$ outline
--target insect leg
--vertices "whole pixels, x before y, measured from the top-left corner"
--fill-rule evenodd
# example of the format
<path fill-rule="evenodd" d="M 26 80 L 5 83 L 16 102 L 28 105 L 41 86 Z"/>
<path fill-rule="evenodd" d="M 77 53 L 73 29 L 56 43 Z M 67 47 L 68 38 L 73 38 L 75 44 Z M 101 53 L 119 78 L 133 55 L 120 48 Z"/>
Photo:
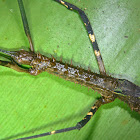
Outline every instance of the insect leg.
<path fill-rule="evenodd" d="M 11 68 L 19 72 L 24 72 L 29 73 L 28 69 L 24 69 L 20 67 L 14 62 L 4 61 L 0 60 L 0 65 L 3 66 Z"/>
<path fill-rule="evenodd" d="M 18 3 L 21 15 L 24 28 L 25 33 L 29 41 L 30 45 L 30 49 L 33 53 L 34 52 L 34 48 L 31 36 L 28 24 L 25 11 L 24 8 L 24 6 L 22 0 L 18 0 Z"/>
<path fill-rule="evenodd" d="M 113 98 L 114 99 L 110 98 L 112 99 L 107 99 L 103 97 L 102 97 L 96 101 L 96 103 L 92 106 L 90 110 L 84 118 L 73 127 L 66 128 L 52 131 L 50 132 L 43 133 L 38 135 L 31 136 L 17 139 L 15 140 L 23 140 L 32 139 L 45 136 L 49 135 L 58 134 L 56 133 L 61 133 L 74 130 L 77 129 L 79 130 L 87 124 L 88 122 L 94 115 L 101 105 L 109 103 L 113 101 L 115 99 Z"/>
<path fill-rule="evenodd" d="M 88 33 L 90 41 L 91 41 L 94 51 L 94 53 L 96 57 L 98 63 L 100 74 L 101 74 L 105 75 L 106 73 L 104 65 L 100 51 L 98 47 L 97 41 L 96 41 L 94 33 L 90 24 L 89 20 L 84 11 L 83 11 L 74 5 L 69 3 L 62 0 L 54 0 L 62 4 L 67 8 L 71 10 L 76 10 L 79 14 L 81 18 L 83 21 Z"/>

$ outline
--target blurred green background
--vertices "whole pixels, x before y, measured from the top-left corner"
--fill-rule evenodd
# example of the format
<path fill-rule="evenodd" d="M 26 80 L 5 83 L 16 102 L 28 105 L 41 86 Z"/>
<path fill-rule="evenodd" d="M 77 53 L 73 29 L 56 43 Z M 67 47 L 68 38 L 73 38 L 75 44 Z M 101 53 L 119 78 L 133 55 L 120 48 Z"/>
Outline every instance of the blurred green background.
<path fill-rule="evenodd" d="M 73 126 L 84 117 L 96 100 L 100 95 L 91 90 L 88 91 L 88 88 L 69 82 L 44 72 L 37 76 L 31 76 L 25 73 L 20 73 L 8 68 L 0 66 L 0 140 L 8 140 L 32 135 L 63 128 Z M 105 65 L 108 74 L 118 78 L 124 78 L 131 81 L 140 86 L 140 15 L 139 0 L 71 0 L 66 0 L 84 10 L 88 17 L 94 30 Z M 28 20 L 36 51 L 48 56 L 53 55 L 59 60 L 63 56 L 63 62 L 70 63 L 71 59 L 72 59 L 74 65 L 82 66 L 86 70 L 89 66 L 93 72 L 99 72 L 91 44 L 84 26 L 78 14 L 67 9 L 63 6 L 51 0 L 23 0 Z M 48 139 L 55 140 L 71 139 L 76 140 L 121 140 L 136 140 L 140 139 L 140 117 L 138 113 L 132 112 L 128 106 L 119 100 L 117 99 L 112 103 L 102 106 L 86 126 L 80 130 L 39 138 L 36 140 L 44 140 Z M 18 6 L 16 0 L 0 0 L 0 48 L 7 50 L 18 50 L 22 48 L 28 50 L 29 44 L 24 32 Z"/>

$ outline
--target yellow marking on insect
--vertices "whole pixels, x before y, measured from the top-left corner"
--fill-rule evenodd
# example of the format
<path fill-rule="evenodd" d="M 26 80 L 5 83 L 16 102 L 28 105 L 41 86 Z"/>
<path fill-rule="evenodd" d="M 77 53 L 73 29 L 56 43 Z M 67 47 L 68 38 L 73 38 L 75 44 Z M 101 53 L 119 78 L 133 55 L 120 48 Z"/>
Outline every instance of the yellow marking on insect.
<path fill-rule="evenodd" d="M 62 3 L 65 7 L 69 8 L 68 7 L 65 3 L 66 2 L 61 1 L 61 5 Z"/>
<path fill-rule="evenodd" d="M 101 56 L 100 51 L 95 50 L 94 52 L 96 56 L 100 56 L 100 54 Z"/>
<path fill-rule="evenodd" d="M 61 4 L 65 5 L 65 2 L 61 1 Z"/>
<path fill-rule="evenodd" d="M 93 44 L 94 41 L 95 43 L 95 36 L 93 34 L 89 34 L 89 37 Z"/>
<path fill-rule="evenodd" d="M 93 110 L 98 107 L 94 106 L 90 109 L 94 109 Z"/>
<path fill-rule="evenodd" d="M 88 118 L 85 117 L 81 120 L 84 120 Z"/>
<path fill-rule="evenodd" d="M 89 115 L 93 116 L 93 113 L 92 112 L 88 112 L 87 115 Z"/>
<path fill-rule="evenodd" d="M 88 24 L 84 23 L 85 26 Z"/>
<path fill-rule="evenodd" d="M 65 7 L 67 7 L 67 8 L 69 7 L 65 4 L 64 3 Z"/>
<path fill-rule="evenodd" d="M 51 136 L 53 133 L 54 135 L 56 131 L 51 131 Z"/>

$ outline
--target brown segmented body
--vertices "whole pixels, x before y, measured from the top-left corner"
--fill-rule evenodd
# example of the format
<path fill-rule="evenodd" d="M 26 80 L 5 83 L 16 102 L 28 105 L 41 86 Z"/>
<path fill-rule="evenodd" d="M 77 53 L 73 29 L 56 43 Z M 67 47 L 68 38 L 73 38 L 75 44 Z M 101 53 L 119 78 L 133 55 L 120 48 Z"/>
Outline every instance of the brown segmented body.
<path fill-rule="evenodd" d="M 100 75 L 78 67 L 61 62 L 57 61 L 53 58 L 49 58 L 40 54 L 36 54 L 32 52 L 29 52 L 24 50 L 20 50 L 12 53 L 12 57 L 20 64 L 20 63 L 29 64 L 32 68 L 29 69 L 29 73 L 32 75 L 37 75 L 44 71 L 46 71 L 49 73 L 53 74 L 62 78 L 66 80 L 71 81 L 75 83 L 80 84 L 99 92 L 101 95 L 107 99 L 111 99 L 112 101 L 116 98 L 118 98 L 123 101 L 127 103 L 131 108 L 131 109 L 136 111 L 140 113 L 140 87 L 127 80 L 114 78 L 110 76 L 106 75 Z"/>

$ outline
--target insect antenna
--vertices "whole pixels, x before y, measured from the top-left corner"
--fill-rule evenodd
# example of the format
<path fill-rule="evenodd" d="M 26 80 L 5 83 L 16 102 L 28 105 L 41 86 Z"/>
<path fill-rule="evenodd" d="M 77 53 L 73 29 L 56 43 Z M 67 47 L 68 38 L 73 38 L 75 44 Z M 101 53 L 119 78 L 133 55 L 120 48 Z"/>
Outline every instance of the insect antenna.
<path fill-rule="evenodd" d="M 23 1 L 22 0 L 18 0 L 18 3 L 21 15 L 24 28 L 25 33 L 29 41 L 30 45 L 30 49 L 33 53 L 34 51 L 34 47 L 30 32 L 29 25 L 28 27 L 28 22 L 26 16 L 26 14 L 24 8 Z"/>

